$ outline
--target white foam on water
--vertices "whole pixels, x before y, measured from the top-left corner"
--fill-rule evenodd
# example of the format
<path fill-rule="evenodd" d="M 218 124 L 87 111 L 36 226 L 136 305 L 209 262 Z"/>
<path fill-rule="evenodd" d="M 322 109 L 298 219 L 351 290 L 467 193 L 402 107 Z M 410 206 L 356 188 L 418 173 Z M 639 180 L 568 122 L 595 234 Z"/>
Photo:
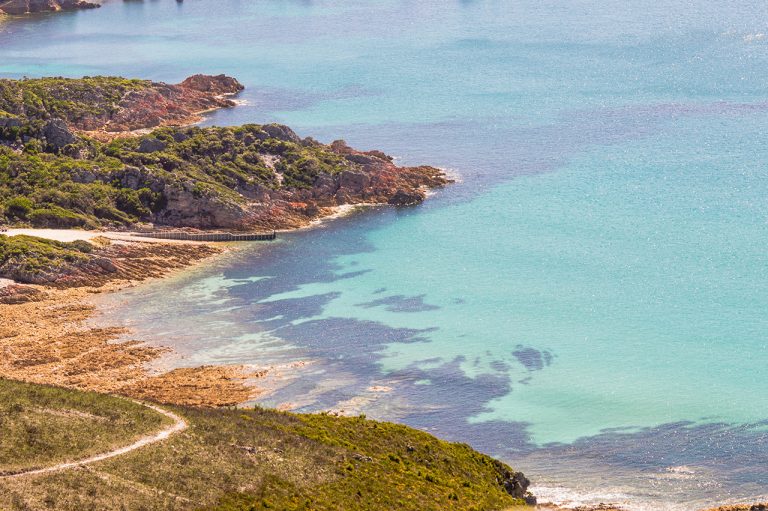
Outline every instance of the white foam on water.
<path fill-rule="evenodd" d="M 607 487 L 599 491 L 582 491 L 560 486 L 533 486 L 529 489 L 537 497 L 539 504 L 553 504 L 558 506 L 578 508 L 582 506 L 586 507 L 604 504 L 613 505 L 627 511 L 690 511 L 690 505 L 652 501 L 645 501 L 634 495 L 629 494 L 621 488 Z"/>

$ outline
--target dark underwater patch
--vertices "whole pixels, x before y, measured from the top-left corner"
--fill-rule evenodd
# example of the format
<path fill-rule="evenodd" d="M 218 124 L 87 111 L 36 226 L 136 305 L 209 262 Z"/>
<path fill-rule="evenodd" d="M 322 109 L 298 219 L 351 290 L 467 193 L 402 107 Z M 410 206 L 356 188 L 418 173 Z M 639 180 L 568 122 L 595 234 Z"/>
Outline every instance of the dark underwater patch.
<path fill-rule="evenodd" d="M 384 307 L 387 311 L 394 312 L 402 312 L 406 313 L 413 312 L 421 312 L 437 310 L 441 307 L 434 305 L 425 303 L 424 300 L 425 295 L 420 295 L 410 297 L 403 295 L 395 295 L 363 303 L 356 304 L 356 306 L 368 309 L 376 307 Z"/>
<path fill-rule="evenodd" d="M 512 353 L 515 358 L 529 371 L 538 371 L 551 364 L 553 358 L 550 352 L 545 350 L 540 350 L 530 347 L 519 345 Z"/>

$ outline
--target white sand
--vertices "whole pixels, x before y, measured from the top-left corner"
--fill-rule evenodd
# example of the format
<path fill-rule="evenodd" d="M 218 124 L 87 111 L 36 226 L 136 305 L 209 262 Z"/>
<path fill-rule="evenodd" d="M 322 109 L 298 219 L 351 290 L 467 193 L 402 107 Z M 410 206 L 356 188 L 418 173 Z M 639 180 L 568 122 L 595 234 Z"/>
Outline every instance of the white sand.
<path fill-rule="evenodd" d="M 89 240 L 95 237 L 104 235 L 105 233 L 97 231 L 69 230 L 67 229 L 25 229 L 11 229 L 2 233 L 10 236 L 21 235 L 35 236 L 42 238 L 65 242 L 69 242 L 79 240 Z"/>
<path fill-rule="evenodd" d="M 104 237 L 117 242 L 124 241 L 150 243 L 169 243 L 192 244 L 199 244 L 204 242 L 181 240 L 171 240 L 134 236 L 130 233 L 124 232 L 98 231 L 92 231 L 61 229 L 42 229 L 21 228 L 17 229 L 11 229 L 0 233 L 11 236 L 20 235 L 25 235 L 38 237 L 63 242 L 70 242 L 78 240 L 83 240 L 88 241 L 97 237 Z"/>

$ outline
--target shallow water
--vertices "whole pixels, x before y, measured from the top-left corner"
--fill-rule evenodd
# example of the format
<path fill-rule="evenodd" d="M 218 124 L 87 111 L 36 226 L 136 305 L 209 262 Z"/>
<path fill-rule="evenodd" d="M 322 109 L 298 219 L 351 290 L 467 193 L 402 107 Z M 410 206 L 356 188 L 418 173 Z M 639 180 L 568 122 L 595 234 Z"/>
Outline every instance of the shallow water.
<path fill-rule="evenodd" d="M 631 509 L 684 509 L 731 500 L 751 500 L 768 493 L 768 342 L 766 338 L 768 294 L 767 86 L 768 42 L 765 8 L 760 2 L 578 2 L 422 1 L 373 0 L 369 2 L 196 0 L 184 2 L 112 2 L 97 10 L 0 24 L 0 74 L 7 76 L 113 74 L 177 81 L 194 72 L 229 73 L 245 83 L 244 106 L 214 114 L 206 124 L 279 121 L 326 142 L 343 136 L 352 146 L 383 149 L 408 164 L 429 163 L 447 167 L 461 179 L 416 209 L 375 208 L 226 257 L 210 267 L 109 298 L 107 321 L 128 323 L 146 337 L 173 343 L 187 365 L 214 362 L 279 363 L 299 359 L 312 362 L 300 372 L 285 372 L 285 387 L 264 400 L 269 405 L 291 403 L 300 410 L 334 408 L 407 423 L 503 457 L 535 479 L 538 494 L 558 500 L 623 502 Z"/>

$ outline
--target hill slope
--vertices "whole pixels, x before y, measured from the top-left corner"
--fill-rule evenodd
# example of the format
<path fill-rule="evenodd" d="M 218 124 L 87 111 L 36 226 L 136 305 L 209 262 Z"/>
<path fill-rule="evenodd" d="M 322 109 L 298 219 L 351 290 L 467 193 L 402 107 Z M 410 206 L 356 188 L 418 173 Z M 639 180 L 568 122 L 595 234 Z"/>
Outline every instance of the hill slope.
<path fill-rule="evenodd" d="M 528 482 L 505 465 L 466 446 L 441 441 L 428 434 L 400 425 L 326 415 L 299 415 L 262 409 L 222 410 L 173 407 L 173 411 L 186 419 L 190 428 L 162 442 L 83 468 L 58 473 L 0 480 L 0 509 L 116 510 L 125 509 L 181 509 L 234 510 L 267 509 L 295 510 L 370 509 L 436 510 L 505 509 L 522 503 L 514 494 L 521 497 Z M 0 390 L 6 412 L 0 431 L 23 419 L 29 395 L 46 395 L 45 407 L 60 408 L 86 402 L 88 414 L 79 419 L 101 425 L 102 417 L 110 417 L 118 399 L 107 396 L 0 380 Z M 38 430 L 43 437 L 62 428 L 63 423 L 70 420 L 65 414 L 49 414 Z M 26 447 L 27 439 L 18 435 L 4 435 L 2 442 L 9 452 Z M 123 406 L 136 416 L 137 427 L 143 424 L 138 415 L 146 412 Z M 75 446 L 66 453 L 74 457 Z"/>

